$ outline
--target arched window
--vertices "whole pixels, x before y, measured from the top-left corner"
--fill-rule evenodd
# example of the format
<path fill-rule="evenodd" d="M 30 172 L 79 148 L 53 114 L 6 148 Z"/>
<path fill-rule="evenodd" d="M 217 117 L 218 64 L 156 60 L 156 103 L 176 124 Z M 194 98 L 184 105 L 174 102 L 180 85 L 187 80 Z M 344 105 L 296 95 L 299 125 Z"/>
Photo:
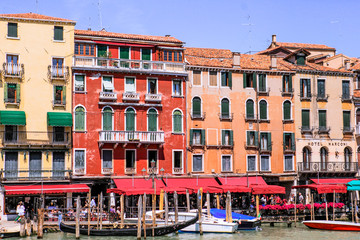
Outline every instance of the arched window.
<path fill-rule="evenodd" d="M 324 147 L 323 146 L 320 150 L 320 156 L 321 170 L 325 171 L 327 168 L 327 164 L 328 152 L 326 148 Z"/>
<path fill-rule="evenodd" d="M 306 147 L 304 147 L 303 150 L 303 166 L 305 170 L 309 170 L 310 169 L 311 153 L 310 149 Z"/>
<path fill-rule="evenodd" d="M 351 163 L 352 153 L 350 149 L 351 148 L 346 147 L 344 150 L 344 154 L 345 166 L 345 170 L 349 171 L 351 167 L 350 165 Z"/>
<path fill-rule="evenodd" d="M 126 124 L 126 131 L 135 131 L 135 110 L 132 108 L 128 108 L 125 113 L 126 121 L 125 120 Z"/>
<path fill-rule="evenodd" d="M 230 117 L 229 106 L 229 100 L 226 98 L 225 98 L 221 100 L 221 117 L 224 118 L 228 118 Z"/>
<path fill-rule="evenodd" d="M 85 129 L 85 111 L 84 107 L 80 106 L 79 106 L 75 108 L 75 131 L 84 131 Z"/>
<path fill-rule="evenodd" d="M 283 120 L 291 120 L 291 102 L 289 101 L 285 101 L 283 104 Z"/>
<path fill-rule="evenodd" d="M 265 100 L 261 100 L 259 104 L 260 106 L 260 120 L 265 120 L 269 119 L 267 117 L 267 102 Z"/>
<path fill-rule="evenodd" d="M 157 131 L 157 120 L 158 114 L 156 110 L 152 108 L 151 110 L 150 108 L 147 115 L 148 119 L 148 131 Z"/>
<path fill-rule="evenodd" d="M 182 127 L 182 114 L 180 110 L 175 110 L 173 113 L 173 132 L 176 133 L 181 133 L 183 132 Z"/>
<path fill-rule="evenodd" d="M 103 110 L 103 130 L 108 131 L 114 130 L 113 129 L 113 125 L 112 127 L 113 123 L 113 112 L 111 108 L 109 107 L 105 107 Z"/>
<path fill-rule="evenodd" d="M 254 109 L 254 101 L 250 99 L 246 101 L 246 119 L 253 119 L 255 118 Z"/>
<path fill-rule="evenodd" d="M 194 97 L 192 101 L 192 113 L 193 117 L 198 118 L 202 117 L 201 116 L 201 99 L 198 97 Z"/>

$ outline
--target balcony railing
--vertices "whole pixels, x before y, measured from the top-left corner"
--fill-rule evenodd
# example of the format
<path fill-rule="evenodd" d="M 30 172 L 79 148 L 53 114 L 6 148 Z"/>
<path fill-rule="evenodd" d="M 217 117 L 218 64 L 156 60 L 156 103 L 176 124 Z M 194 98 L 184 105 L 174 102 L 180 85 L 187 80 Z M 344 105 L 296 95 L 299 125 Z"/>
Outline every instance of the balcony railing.
<path fill-rule="evenodd" d="M 328 96 L 328 94 L 324 94 L 320 95 L 319 94 L 316 96 L 316 100 L 319 101 L 325 101 L 323 102 L 328 101 L 329 94 Z"/>
<path fill-rule="evenodd" d="M 113 92 L 100 92 L 100 94 L 99 99 L 102 100 L 107 100 L 116 101 L 117 99 L 117 94 Z"/>
<path fill-rule="evenodd" d="M 68 78 L 69 74 L 69 67 L 67 66 L 53 66 L 49 65 L 48 68 L 48 73 L 50 77 L 50 79 L 55 80 L 66 80 Z"/>
<path fill-rule="evenodd" d="M 146 94 L 145 97 L 145 101 L 150 102 L 161 102 L 162 98 L 162 95 L 160 94 Z"/>
<path fill-rule="evenodd" d="M 164 132 L 160 132 L 140 131 L 100 131 L 99 134 L 99 142 L 104 143 L 135 143 L 160 144 L 164 143 Z"/>
<path fill-rule="evenodd" d="M 71 143 L 71 134 L 68 132 L 61 133 L 47 132 L 20 131 L 14 132 L 6 132 L 4 131 L 0 133 L 3 145 L 67 145 Z"/>
<path fill-rule="evenodd" d="M 124 92 L 123 95 L 123 101 L 139 101 L 140 97 L 139 99 L 139 93 L 131 92 Z"/>
<path fill-rule="evenodd" d="M 342 102 L 351 102 L 352 100 L 351 96 L 348 94 L 343 94 L 341 97 Z"/>
<path fill-rule="evenodd" d="M 196 120 L 204 120 L 206 115 L 206 114 L 205 112 L 199 113 L 192 113 L 194 112 L 190 113 L 191 119 Z"/>
<path fill-rule="evenodd" d="M 183 174 L 183 168 L 179 167 L 174 167 L 173 170 L 173 174 Z"/>
<path fill-rule="evenodd" d="M 158 61 L 134 60 L 124 59 L 108 58 L 92 57 L 78 56 L 74 56 L 74 67 L 95 68 L 107 69 L 111 70 L 126 71 L 152 72 L 165 72 L 182 73 L 186 73 L 185 68 L 185 63 L 166 62 Z"/>
<path fill-rule="evenodd" d="M 5 104 L 19 105 L 20 103 L 20 98 L 16 99 L 17 98 L 5 98 L 4 100 Z"/>
<path fill-rule="evenodd" d="M 4 64 L 3 62 L 3 66 L 4 76 L 10 78 L 23 78 L 24 72 L 24 64 L 5 63 Z"/>
<path fill-rule="evenodd" d="M 270 89 L 271 88 L 260 88 L 259 86 L 258 93 L 260 95 L 269 95 Z"/>
<path fill-rule="evenodd" d="M 113 173 L 113 168 L 109 167 L 103 167 L 102 170 L 102 174 L 108 175 Z"/>
<path fill-rule="evenodd" d="M 79 168 L 74 168 L 73 171 L 74 175 L 84 175 L 85 173 L 85 168 L 83 167 Z"/>
<path fill-rule="evenodd" d="M 330 127 L 323 126 L 319 126 L 321 127 L 318 127 L 318 133 L 321 134 L 328 134 L 330 131 L 331 130 Z"/>
<path fill-rule="evenodd" d="M 347 162 L 349 163 L 341 162 L 309 162 L 307 163 L 301 162 L 298 163 L 298 168 L 297 168 L 299 172 L 357 172 L 358 170 L 358 163 L 354 162 Z"/>
<path fill-rule="evenodd" d="M 223 114 L 224 113 L 219 113 L 220 122 L 221 121 L 232 121 L 233 119 L 233 113 Z"/>
<path fill-rule="evenodd" d="M 65 107 L 66 105 L 66 101 L 62 100 L 53 100 L 53 107 Z"/>
<path fill-rule="evenodd" d="M 309 134 L 313 134 L 312 133 L 314 129 L 308 126 L 302 126 L 301 129 L 301 133 L 303 134 L 307 134 L 305 133 Z"/>
<path fill-rule="evenodd" d="M 357 123 L 356 128 L 355 134 L 358 136 L 360 136 L 360 124 L 358 124 Z"/>
<path fill-rule="evenodd" d="M 134 167 L 126 167 L 125 170 L 125 174 L 136 174 L 136 168 Z"/>
<path fill-rule="evenodd" d="M 342 130 L 344 135 L 345 134 L 351 134 L 351 136 L 354 132 L 354 128 L 350 127 L 344 127 Z"/>
<path fill-rule="evenodd" d="M 288 89 L 290 88 L 286 89 L 282 88 L 281 90 L 282 96 L 292 96 L 294 92 L 294 89 L 292 88 Z"/>
<path fill-rule="evenodd" d="M 69 179 L 71 174 L 71 170 L 64 170 L 42 169 L 23 169 L 11 170 L 1 169 L 1 177 L 3 181 L 9 181 L 30 180 L 47 180 L 45 179 L 54 180 L 60 180 Z"/>
<path fill-rule="evenodd" d="M 308 94 L 310 95 L 305 95 L 301 96 L 300 94 L 300 100 L 303 101 L 311 101 L 312 94 Z"/>
<path fill-rule="evenodd" d="M 254 114 L 245 114 L 245 121 L 251 122 L 252 121 L 257 121 L 256 115 Z"/>

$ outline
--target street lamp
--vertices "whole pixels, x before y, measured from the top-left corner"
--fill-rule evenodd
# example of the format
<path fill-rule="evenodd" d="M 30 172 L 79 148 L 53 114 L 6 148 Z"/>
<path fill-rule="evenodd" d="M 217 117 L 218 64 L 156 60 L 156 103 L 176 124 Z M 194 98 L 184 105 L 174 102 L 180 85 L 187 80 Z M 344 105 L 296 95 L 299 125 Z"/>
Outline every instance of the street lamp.
<path fill-rule="evenodd" d="M 156 164 L 155 160 L 152 160 L 151 162 L 151 166 L 148 170 L 148 174 L 150 175 L 146 175 L 146 170 L 144 167 L 141 171 L 143 176 L 145 180 L 152 180 L 152 187 L 154 190 L 155 186 L 155 179 L 159 180 L 160 178 L 161 180 L 164 174 L 164 168 L 161 168 L 160 171 L 160 176 L 157 172 Z"/>

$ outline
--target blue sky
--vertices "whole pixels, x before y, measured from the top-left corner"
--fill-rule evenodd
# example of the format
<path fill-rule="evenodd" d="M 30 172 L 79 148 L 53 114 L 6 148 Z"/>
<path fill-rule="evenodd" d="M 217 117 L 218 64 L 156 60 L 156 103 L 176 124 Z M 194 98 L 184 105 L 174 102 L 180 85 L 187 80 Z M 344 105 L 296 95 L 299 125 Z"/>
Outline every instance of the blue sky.
<path fill-rule="evenodd" d="M 286 0 L 173 0 L 36 0 L 0 0 L 0 13 L 12 13 L 35 12 L 41 14 L 71 19 L 77 21 L 76 29 L 86 29 L 90 27 L 94 30 L 101 30 L 101 25 L 108 31 L 152 35 L 164 35 L 169 34 L 185 42 L 188 47 L 222 48 L 240 52 L 257 51 L 265 49 L 270 43 L 272 34 L 276 34 L 278 41 L 287 42 L 320 43 L 336 48 L 338 53 L 343 53 L 352 57 L 360 57 L 360 49 L 358 43 L 360 33 L 358 12 L 360 8 L 360 1 L 354 0 L 341 1 L 337 0 L 304 0 L 300 1 Z"/>

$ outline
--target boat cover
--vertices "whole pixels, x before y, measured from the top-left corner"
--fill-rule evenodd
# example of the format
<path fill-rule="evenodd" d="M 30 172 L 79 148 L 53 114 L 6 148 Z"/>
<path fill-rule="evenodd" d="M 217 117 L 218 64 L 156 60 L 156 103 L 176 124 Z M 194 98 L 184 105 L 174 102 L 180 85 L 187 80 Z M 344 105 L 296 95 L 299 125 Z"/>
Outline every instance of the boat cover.
<path fill-rule="evenodd" d="M 209 210 L 211 214 L 212 215 L 217 218 L 224 219 L 226 218 L 226 211 L 224 210 L 213 208 Z M 256 218 L 254 217 L 237 213 L 233 212 L 232 211 L 232 216 L 233 220 L 239 219 L 242 220 L 252 220 Z"/>

